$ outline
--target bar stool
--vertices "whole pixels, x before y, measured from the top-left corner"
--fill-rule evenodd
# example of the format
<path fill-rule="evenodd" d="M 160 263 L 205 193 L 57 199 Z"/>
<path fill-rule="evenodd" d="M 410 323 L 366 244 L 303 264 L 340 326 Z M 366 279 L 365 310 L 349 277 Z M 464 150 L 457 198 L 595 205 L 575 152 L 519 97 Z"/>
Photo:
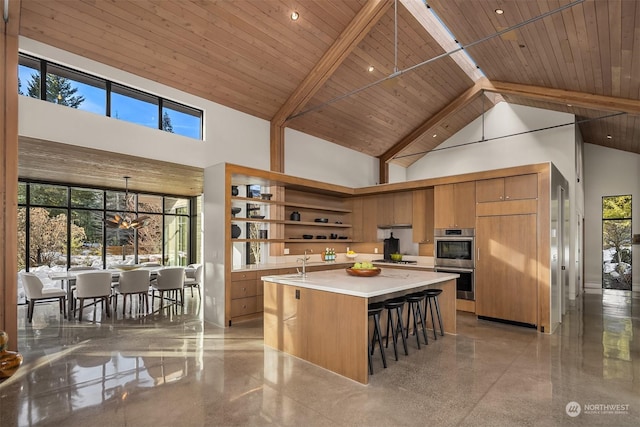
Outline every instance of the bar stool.
<path fill-rule="evenodd" d="M 382 340 L 380 324 L 380 315 L 384 307 L 384 302 L 378 302 L 376 303 L 372 303 L 368 305 L 368 316 L 373 318 L 374 326 L 374 330 L 372 339 L 369 345 L 368 357 L 369 361 L 369 371 L 372 376 L 373 374 L 372 357 L 374 353 L 375 349 L 375 345 L 377 341 L 379 346 L 384 368 L 387 368 L 386 358 Z"/>
<path fill-rule="evenodd" d="M 436 328 L 433 312 L 432 300 L 435 305 L 440 331 L 441 336 L 444 336 L 443 328 L 440 310 L 439 306 L 438 297 L 443 291 L 440 289 L 428 289 L 423 292 L 426 298 L 425 305 L 425 321 L 426 319 L 426 311 L 429 310 L 430 312 L 434 336 L 437 341 Z"/>
<path fill-rule="evenodd" d="M 394 353 L 396 362 L 398 359 L 397 346 L 398 336 L 399 334 L 402 339 L 405 355 L 408 355 L 408 350 L 404 332 L 404 327 L 402 317 L 402 308 L 406 301 L 405 297 L 399 297 L 386 300 L 383 302 L 384 307 L 387 311 L 387 323 L 385 347 L 388 347 L 389 336 L 390 328 L 392 333 Z M 393 319 L 395 316 L 395 325 Z"/>
<path fill-rule="evenodd" d="M 424 292 L 415 292 L 417 293 L 412 293 L 405 296 L 408 305 L 406 325 L 407 329 L 406 336 L 408 340 L 409 327 L 411 315 L 413 312 L 413 320 L 414 334 L 416 337 L 418 350 L 420 347 L 420 343 L 418 331 L 418 324 L 422 325 L 422 331 L 425 343 L 425 345 L 428 345 L 428 341 L 426 332 L 425 321 L 425 317 L 423 313 L 423 309 L 421 308 L 423 301 L 426 301 L 426 296 Z"/>

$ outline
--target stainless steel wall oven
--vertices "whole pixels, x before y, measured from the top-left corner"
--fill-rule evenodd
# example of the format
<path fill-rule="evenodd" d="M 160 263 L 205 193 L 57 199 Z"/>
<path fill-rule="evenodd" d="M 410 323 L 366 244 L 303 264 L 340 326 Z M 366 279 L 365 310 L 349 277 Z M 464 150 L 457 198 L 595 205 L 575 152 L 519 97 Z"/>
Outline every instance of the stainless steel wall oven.
<path fill-rule="evenodd" d="M 434 229 L 435 272 L 450 272 L 459 274 L 460 276 L 457 280 L 457 298 L 471 300 L 475 300 L 475 233 L 475 229 Z"/>

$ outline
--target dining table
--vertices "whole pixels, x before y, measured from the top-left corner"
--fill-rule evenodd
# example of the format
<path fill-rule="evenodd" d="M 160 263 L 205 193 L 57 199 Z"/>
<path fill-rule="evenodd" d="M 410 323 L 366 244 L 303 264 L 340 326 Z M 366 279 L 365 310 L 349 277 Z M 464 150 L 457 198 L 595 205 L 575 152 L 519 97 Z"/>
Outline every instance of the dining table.
<path fill-rule="evenodd" d="M 72 291 L 78 274 L 91 272 L 93 270 L 79 270 L 77 271 L 52 272 L 47 276 L 52 280 L 60 280 L 63 288 L 66 286 L 67 296 L 67 319 L 71 320 L 74 316 L 73 309 L 73 296 Z M 148 270 L 150 273 L 150 282 L 153 281 L 158 271 L 168 267 L 158 266 L 142 266 L 128 265 L 121 268 L 108 268 L 104 270 L 94 270 L 97 271 L 108 271 L 112 273 L 112 282 L 117 283 L 120 275 L 123 271 L 140 270 Z M 195 272 L 195 268 L 185 267 L 185 273 L 187 274 Z"/>

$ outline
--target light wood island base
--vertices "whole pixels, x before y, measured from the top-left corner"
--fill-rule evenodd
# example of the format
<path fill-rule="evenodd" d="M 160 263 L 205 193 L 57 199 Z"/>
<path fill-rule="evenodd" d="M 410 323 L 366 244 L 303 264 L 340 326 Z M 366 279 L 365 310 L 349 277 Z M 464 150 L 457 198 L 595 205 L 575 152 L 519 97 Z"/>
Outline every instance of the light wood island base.
<path fill-rule="evenodd" d="M 264 282 L 264 344 L 303 359 L 364 384 L 368 382 L 367 338 L 368 330 L 367 299 L 363 298 L 285 285 L 281 285 L 271 282 Z M 296 299 L 296 292 L 299 292 L 299 299 Z"/>
<path fill-rule="evenodd" d="M 315 364 L 363 384 L 368 384 L 368 350 L 369 330 L 368 303 L 426 289 L 443 289 L 439 299 L 445 333 L 456 334 L 456 298 L 455 279 L 441 273 L 412 273 L 424 279 L 420 274 L 439 275 L 444 276 L 429 283 L 419 282 L 405 289 L 391 289 L 385 293 L 352 291 L 346 284 L 344 292 L 353 293 L 357 295 L 344 294 L 342 289 L 321 290 L 323 280 L 329 281 L 336 278 L 341 283 L 348 283 L 354 279 L 341 278 L 340 273 L 320 272 L 309 274 L 309 280 L 291 280 L 291 276 L 264 276 L 264 344 Z M 365 283 L 373 278 L 356 278 L 355 286 Z M 429 318 L 427 328 L 432 328 Z M 384 278 L 375 278 L 379 282 Z"/>

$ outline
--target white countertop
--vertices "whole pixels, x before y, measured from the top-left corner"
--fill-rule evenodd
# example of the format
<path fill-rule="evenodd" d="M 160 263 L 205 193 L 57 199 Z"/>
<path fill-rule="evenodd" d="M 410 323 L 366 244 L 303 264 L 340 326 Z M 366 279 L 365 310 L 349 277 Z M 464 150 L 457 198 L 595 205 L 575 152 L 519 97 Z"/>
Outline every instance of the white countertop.
<path fill-rule="evenodd" d="M 307 277 L 303 278 L 296 275 L 285 275 L 261 276 L 261 280 L 281 284 L 343 294 L 360 297 L 369 298 L 438 283 L 458 278 L 458 274 L 423 271 L 406 269 L 384 268 L 378 276 L 370 277 L 356 277 L 349 275 L 344 269 L 313 272 L 307 273 Z"/>
<path fill-rule="evenodd" d="M 232 267 L 232 272 L 237 272 L 259 270 L 266 270 L 290 268 L 301 268 L 301 263 L 295 262 L 286 262 L 284 263 L 270 263 L 245 265 L 241 267 Z M 386 266 L 398 268 L 417 269 L 421 269 L 434 268 L 433 263 L 425 263 L 419 262 L 416 264 L 399 264 L 395 263 L 373 262 L 374 265 L 382 267 Z M 311 262 L 307 262 L 307 266 L 327 266 L 339 264 L 345 266 L 345 268 L 353 265 L 357 260 L 341 260 L 334 262 L 327 262 L 321 261 Z"/>

